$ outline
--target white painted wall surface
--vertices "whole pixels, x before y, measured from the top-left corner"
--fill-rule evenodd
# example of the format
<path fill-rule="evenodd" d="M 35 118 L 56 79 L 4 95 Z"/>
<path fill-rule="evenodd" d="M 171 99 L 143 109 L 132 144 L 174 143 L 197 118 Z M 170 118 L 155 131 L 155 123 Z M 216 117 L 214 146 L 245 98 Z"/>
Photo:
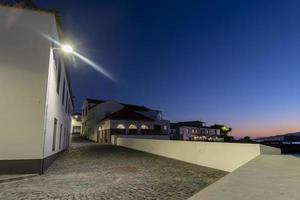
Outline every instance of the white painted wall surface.
<path fill-rule="evenodd" d="M 43 156 L 43 145 L 44 121 L 48 71 L 50 50 L 50 42 L 41 37 L 38 30 L 51 35 L 55 27 L 54 19 L 54 15 L 49 13 L 0 6 L 0 89 L 1 93 L 0 104 L 0 160 L 23 159 L 41 159 Z"/>
<path fill-rule="evenodd" d="M 96 142 L 97 140 L 98 123 L 105 117 L 106 113 L 112 113 L 124 107 L 120 104 L 114 101 L 106 101 L 105 103 L 99 104 L 92 108 L 93 109 L 88 110 L 87 115 L 86 117 L 83 117 L 83 122 L 86 122 L 86 126 L 85 130 L 88 134 L 87 133 L 87 138 L 91 140 Z M 87 102 L 85 102 L 84 105 L 87 105 Z"/>
<path fill-rule="evenodd" d="M 255 144 L 248 144 L 226 143 L 204 142 L 181 141 L 165 140 L 136 139 L 123 138 L 117 138 L 117 145 L 126 147 L 150 153 L 175 159 L 195 164 L 231 172 L 253 159 L 264 152 L 271 154 L 280 154 L 280 149 L 269 147 L 263 145 Z M 268 150 L 263 150 L 266 148 Z"/>
<path fill-rule="evenodd" d="M 66 74 L 64 68 L 65 66 L 62 65 L 60 86 L 59 95 L 56 91 L 57 83 L 57 73 L 58 71 L 54 61 L 52 49 L 50 53 L 49 66 L 49 74 L 47 96 L 47 106 L 46 104 L 47 110 L 46 116 L 45 133 L 44 156 L 45 158 L 53 154 L 61 151 L 67 148 L 71 140 L 71 116 L 67 114 L 65 110 L 66 102 L 66 96 L 67 91 L 70 95 L 70 90 L 66 83 L 65 86 L 67 88 L 65 91 L 65 95 L 64 106 L 62 103 L 63 84 L 63 80 L 66 80 Z M 52 151 L 52 147 L 54 123 L 54 118 L 58 119 L 57 120 L 56 139 L 55 151 Z M 62 134 L 60 134 L 60 126 L 62 123 Z M 69 139 L 65 138 L 68 137 Z M 69 104 L 70 106 L 70 101 Z"/>
<path fill-rule="evenodd" d="M 60 123 L 63 123 L 63 129 L 70 131 L 70 118 L 65 112 L 65 108 L 58 104 L 60 97 L 56 95 L 56 75 L 54 71 L 54 65 L 51 54 L 51 42 L 44 38 L 41 34 L 41 32 L 46 34 L 58 40 L 58 32 L 55 17 L 52 13 L 0 6 L 0 89 L 1 93 L 0 108 L 1 112 L 0 119 L 1 128 L 0 133 L 1 138 L 0 143 L 0 160 L 23 159 L 41 159 L 62 150 L 57 148 L 52 152 L 52 142 L 53 124 L 54 116 L 58 118 L 57 143 L 58 148 L 59 130 Z M 65 71 L 62 67 L 61 85 L 65 76 Z M 66 91 L 70 91 L 66 83 Z"/>

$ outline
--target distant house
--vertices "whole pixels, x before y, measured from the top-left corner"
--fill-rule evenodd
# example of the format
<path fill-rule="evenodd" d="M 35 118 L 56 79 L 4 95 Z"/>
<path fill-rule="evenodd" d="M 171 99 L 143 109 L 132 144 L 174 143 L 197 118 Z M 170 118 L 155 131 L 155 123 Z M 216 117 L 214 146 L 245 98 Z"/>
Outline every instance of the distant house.
<path fill-rule="evenodd" d="M 144 106 L 134 105 L 121 103 L 113 100 L 101 101 L 103 100 L 89 99 L 89 98 L 84 100 L 82 107 L 82 134 L 87 138 L 93 141 L 101 143 L 110 143 L 111 137 L 113 135 L 168 135 L 170 127 L 169 126 L 169 121 L 162 118 L 162 112 L 158 110 L 154 110 Z"/>
<path fill-rule="evenodd" d="M 202 140 L 217 141 L 221 141 L 223 137 L 220 137 L 220 129 L 207 126 L 205 122 L 197 121 L 187 121 L 185 122 L 171 123 L 171 131 L 170 129 L 171 137 L 172 139 L 185 140 Z"/>
<path fill-rule="evenodd" d="M 72 116 L 71 124 L 71 128 L 72 134 L 81 134 L 82 126 L 81 113 L 74 113 Z"/>

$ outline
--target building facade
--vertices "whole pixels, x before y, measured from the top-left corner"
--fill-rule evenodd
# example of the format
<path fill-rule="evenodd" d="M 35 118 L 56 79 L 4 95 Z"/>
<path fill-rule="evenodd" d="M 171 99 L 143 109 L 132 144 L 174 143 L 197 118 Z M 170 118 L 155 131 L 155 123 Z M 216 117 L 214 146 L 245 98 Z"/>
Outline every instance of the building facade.
<path fill-rule="evenodd" d="M 171 123 L 171 135 L 172 139 L 185 140 L 193 140 L 212 141 L 223 141 L 223 137 L 222 139 L 220 132 L 220 129 L 207 126 L 205 122 L 197 121 L 189 121 L 185 122 Z"/>
<path fill-rule="evenodd" d="M 51 42 L 43 37 L 41 33 L 48 35 L 58 41 L 61 41 L 62 35 L 59 24 L 59 19 L 56 12 L 32 8 L 23 8 L 0 4 L 0 89 L 1 93 L 0 108 L 2 114 L 0 116 L 1 131 L 0 150 L 0 173 L 42 173 L 64 149 L 68 148 L 70 142 L 71 114 L 73 109 L 72 96 L 69 78 L 63 55 L 55 49 L 55 45 Z"/>
<path fill-rule="evenodd" d="M 169 126 L 169 121 L 162 118 L 162 112 L 157 110 L 153 110 L 148 108 L 144 106 L 133 105 L 121 103 L 113 100 L 104 101 L 92 99 L 87 99 L 83 101 L 82 110 L 82 134 L 87 138 L 93 141 L 101 143 L 110 143 L 112 135 L 168 135 L 170 127 Z"/>

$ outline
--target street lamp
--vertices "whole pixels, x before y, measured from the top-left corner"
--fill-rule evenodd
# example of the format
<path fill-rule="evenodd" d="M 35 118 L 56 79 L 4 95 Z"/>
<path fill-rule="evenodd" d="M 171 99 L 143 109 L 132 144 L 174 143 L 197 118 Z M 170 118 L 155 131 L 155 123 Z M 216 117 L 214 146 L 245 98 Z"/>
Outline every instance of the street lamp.
<path fill-rule="evenodd" d="M 72 46 L 68 44 L 64 44 L 62 45 L 58 45 L 61 47 L 57 48 L 52 48 L 52 50 L 58 50 L 63 52 L 67 54 L 74 54 L 75 53 Z"/>
<path fill-rule="evenodd" d="M 68 45 L 69 44 L 65 44 L 61 46 L 62 51 L 66 53 L 73 53 L 74 52 L 72 46 Z"/>

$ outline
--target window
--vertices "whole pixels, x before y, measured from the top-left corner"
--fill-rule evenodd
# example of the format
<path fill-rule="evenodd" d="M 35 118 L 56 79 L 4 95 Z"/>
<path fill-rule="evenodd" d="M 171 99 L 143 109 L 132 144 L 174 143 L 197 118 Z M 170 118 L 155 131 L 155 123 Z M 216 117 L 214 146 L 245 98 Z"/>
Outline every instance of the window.
<path fill-rule="evenodd" d="M 60 128 L 60 132 L 59 145 L 59 149 L 61 149 L 61 148 L 62 144 L 61 146 L 62 142 L 62 126 L 63 126 L 61 123 Z"/>
<path fill-rule="evenodd" d="M 133 124 L 132 123 L 129 127 L 129 129 L 137 129 L 137 126 Z"/>
<path fill-rule="evenodd" d="M 69 104 L 68 103 L 69 94 L 70 93 L 66 92 L 66 97 L 65 110 L 66 114 L 67 113 Z"/>
<path fill-rule="evenodd" d="M 125 126 L 122 124 L 118 124 L 117 127 L 117 129 L 125 129 Z"/>
<path fill-rule="evenodd" d="M 143 124 L 142 126 L 141 124 L 141 129 L 149 129 L 149 127 L 147 125 Z"/>
<path fill-rule="evenodd" d="M 53 134 L 52 149 L 52 151 L 55 151 L 56 141 L 56 134 L 57 124 L 57 120 L 55 117 L 54 120 Z"/>
<path fill-rule="evenodd" d="M 75 134 L 80 134 L 81 128 L 81 126 L 73 126 L 73 128 L 72 133 Z"/>
<path fill-rule="evenodd" d="M 65 78 L 63 81 L 63 90 L 62 99 L 62 103 L 64 106 L 65 93 Z"/>
<path fill-rule="evenodd" d="M 61 72 L 61 68 L 60 59 L 58 59 L 57 66 L 58 64 L 58 68 L 57 83 L 57 88 L 56 89 L 58 95 L 59 93 L 60 86 Z"/>
<path fill-rule="evenodd" d="M 66 128 L 64 128 L 64 143 L 63 147 L 66 148 L 67 144 L 67 137 L 66 132 Z"/>

